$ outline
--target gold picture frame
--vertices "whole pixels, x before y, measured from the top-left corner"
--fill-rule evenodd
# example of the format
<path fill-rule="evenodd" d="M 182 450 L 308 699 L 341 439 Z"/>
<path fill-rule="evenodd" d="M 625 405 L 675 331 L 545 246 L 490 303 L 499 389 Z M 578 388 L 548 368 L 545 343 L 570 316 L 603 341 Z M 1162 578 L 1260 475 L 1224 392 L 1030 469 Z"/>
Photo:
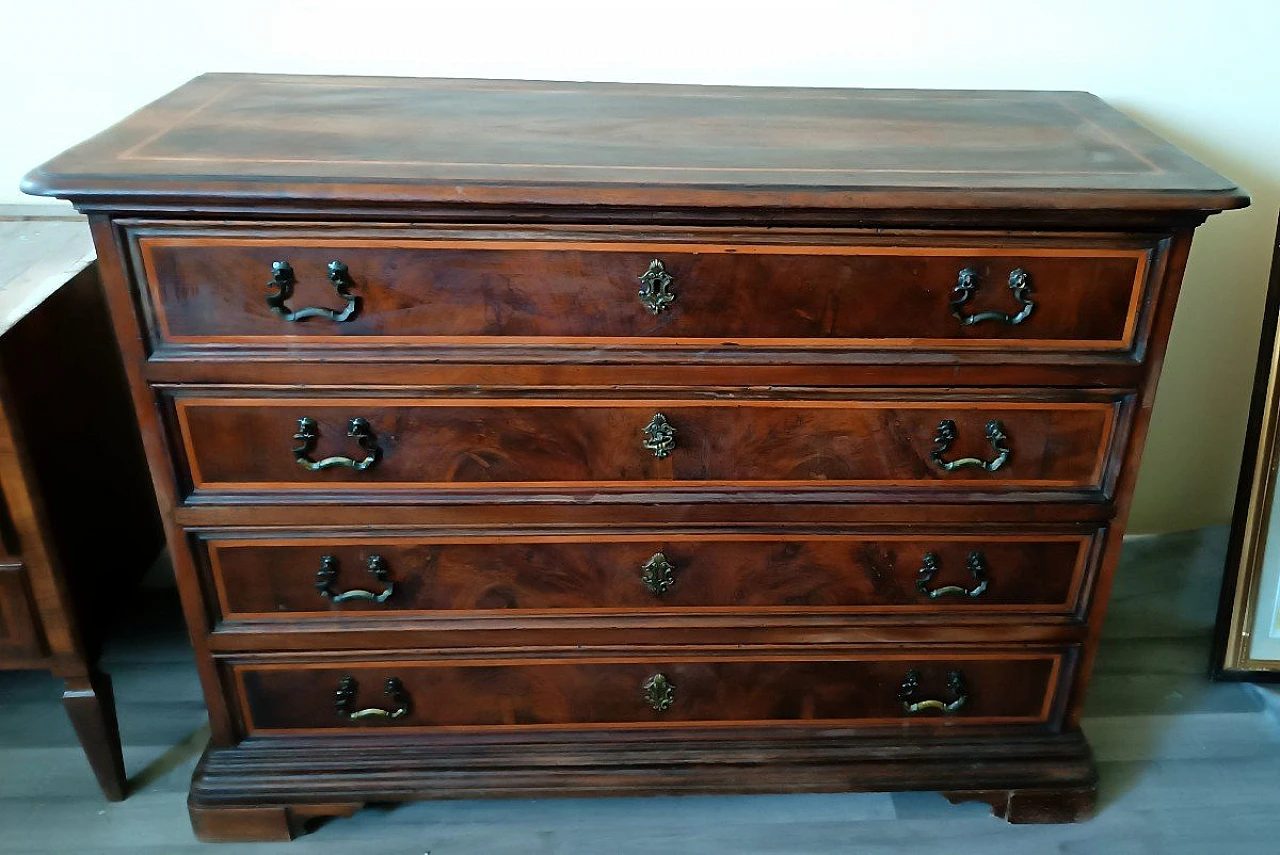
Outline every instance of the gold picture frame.
<path fill-rule="evenodd" d="M 1280 226 L 1278 222 L 1252 402 L 1218 614 L 1211 670 L 1213 678 L 1224 680 L 1280 681 L 1280 509 L 1276 508 L 1277 471 L 1280 466 L 1280 350 L 1277 346 L 1277 330 L 1280 325 Z"/>

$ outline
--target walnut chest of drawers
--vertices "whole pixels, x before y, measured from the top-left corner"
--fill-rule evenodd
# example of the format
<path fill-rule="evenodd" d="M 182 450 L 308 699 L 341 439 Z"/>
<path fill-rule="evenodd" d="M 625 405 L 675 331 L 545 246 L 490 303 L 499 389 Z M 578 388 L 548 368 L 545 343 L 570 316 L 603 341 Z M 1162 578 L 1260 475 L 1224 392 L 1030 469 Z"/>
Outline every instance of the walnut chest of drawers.
<path fill-rule="evenodd" d="M 1086 93 L 858 91 L 213 75 L 201 77 L 28 176 L 28 191 L 68 198 L 90 216 L 200 668 L 214 736 L 190 792 L 194 828 L 204 839 L 287 838 L 314 818 L 349 813 L 366 802 L 438 797 L 929 789 L 988 802 L 1009 821 L 1069 821 L 1090 814 L 1096 776 L 1078 723 L 1192 230 L 1210 214 L 1247 203 L 1240 190 Z"/>

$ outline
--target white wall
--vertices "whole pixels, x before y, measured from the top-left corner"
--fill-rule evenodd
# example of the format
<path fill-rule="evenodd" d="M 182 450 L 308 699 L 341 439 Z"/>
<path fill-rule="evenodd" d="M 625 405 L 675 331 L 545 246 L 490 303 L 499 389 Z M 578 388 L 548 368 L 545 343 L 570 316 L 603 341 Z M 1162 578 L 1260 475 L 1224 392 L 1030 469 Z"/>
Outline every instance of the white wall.
<path fill-rule="evenodd" d="M 1254 208 L 1213 218 L 1197 237 L 1146 456 L 1132 525 L 1138 530 L 1176 529 L 1227 519 L 1234 490 L 1272 235 L 1280 202 L 1280 3 L 1275 0 L 1071 0 L 967 0 L 963 2 L 708 2 L 704 0 L 573 3 L 533 0 L 518 3 L 252 0 L 188 3 L 181 0 L 0 0 L 0 203 L 29 201 L 15 189 L 24 171 L 204 70 L 829 86 L 1072 89 L 1092 90 L 1253 192 Z"/>

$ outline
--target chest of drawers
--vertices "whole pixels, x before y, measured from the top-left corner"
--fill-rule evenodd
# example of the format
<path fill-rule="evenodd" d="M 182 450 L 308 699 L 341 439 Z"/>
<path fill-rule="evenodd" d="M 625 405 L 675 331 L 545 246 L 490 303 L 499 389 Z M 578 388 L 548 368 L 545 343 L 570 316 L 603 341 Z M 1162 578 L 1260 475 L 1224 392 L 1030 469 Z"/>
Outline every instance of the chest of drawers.
<path fill-rule="evenodd" d="M 69 198 L 90 215 L 203 681 L 214 736 L 191 785 L 192 822 L 203 839 L 288 838 L 313 818 L 346 814 L 368 802 L 435 797 L 929 789 L 988 802 L 1009 821 L 1069 821 L 1090 814 L 1096 777 L 1078 722 L 1192 229 L 1211 213 L 1247 203 L 1234 186 L 1086 94 L 808 90 L 207 75 L 29 175 L 28 191 Z"/>

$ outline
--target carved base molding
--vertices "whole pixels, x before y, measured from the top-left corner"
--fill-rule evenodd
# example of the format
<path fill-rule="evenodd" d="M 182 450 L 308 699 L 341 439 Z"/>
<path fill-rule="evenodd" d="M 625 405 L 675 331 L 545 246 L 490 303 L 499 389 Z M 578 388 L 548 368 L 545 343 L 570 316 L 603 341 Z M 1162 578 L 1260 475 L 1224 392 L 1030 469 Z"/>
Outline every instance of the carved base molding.
<path fill-rule="evenodd" d="M 405 738 L 401 737 L 253 739 L 232 748 L 208 750 L 195 771 L 189 804 L 196 836 L 205 841 L 290 840 L 322 818 L 349 816 L 366 803 L 435 798 L 624 796 L 628 795 L 940 790 L 952 801 L 986 801 L 995 815 L 1014 823 L 1079 821 L 1091 815 L 1096 803 L 1096 772 L 1082 734 L 997 734 L 942 738 L 871 737 L 828 729 L 820 734 L 774 734 L 756 739 L 703 732 L 654 737 L 652 733 L 577 734 L 539 741 L 528 738 Z"/>

